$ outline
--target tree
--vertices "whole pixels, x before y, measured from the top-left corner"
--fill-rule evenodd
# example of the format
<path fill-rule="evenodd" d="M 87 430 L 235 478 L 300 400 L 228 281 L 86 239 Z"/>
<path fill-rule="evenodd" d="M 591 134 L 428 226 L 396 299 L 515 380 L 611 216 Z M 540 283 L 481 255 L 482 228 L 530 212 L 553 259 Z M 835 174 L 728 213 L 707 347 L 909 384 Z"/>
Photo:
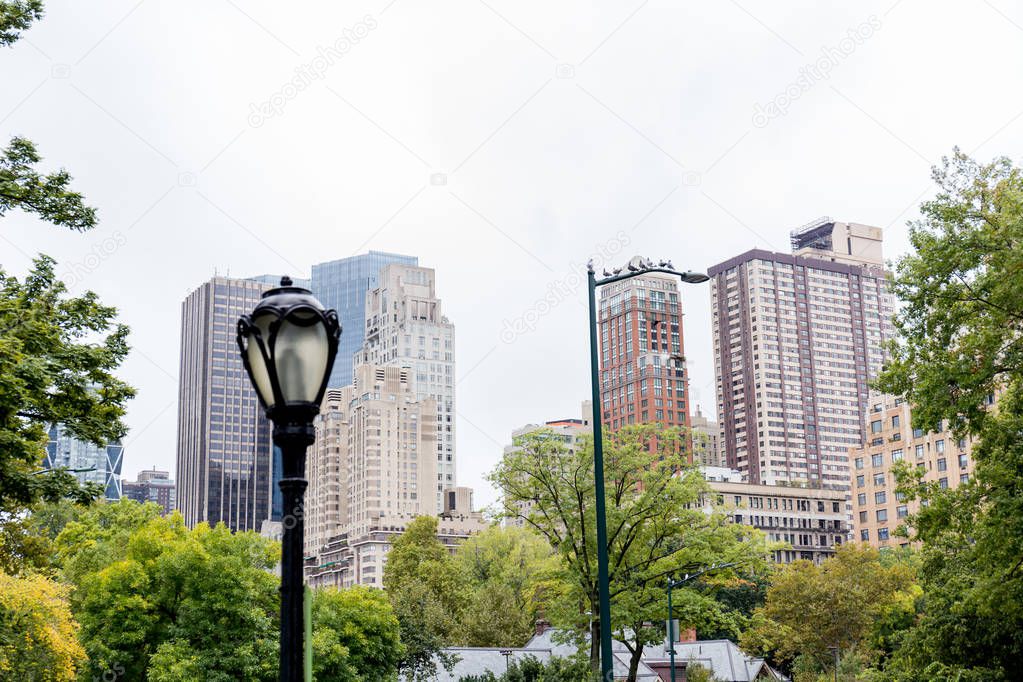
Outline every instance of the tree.
<path fill-rule="evenodd" d="M 48 425 L 60 422 L 76 437 L 101 445 L 122 437 L 126 430 L 122 421 L 126 403 L 136 392 L 112 374 L 126 357 L 128 328 L 115 322 L 116 309 L 102 305 L 92 291 L 77 297 L 66 297 L 66 287 L 54 274 L 54 259 L 41 255 L 23 282 L 0 271 L 0 512 L 13 514 L 43 499 L 54 500 L 70 495 L 88 501 L 97 491 L 93 488 L 80 489 L 73 475 L 60 471 L 36 476 L 44 456 Z"/>
<path fill-rule="evenodd" d="M 157 506 L 123 501 L 116 504 L 103 504 L 83 515 L 84 519 L 70 523 L 56 540 L 64 574 L 74 585 L 72 603 L 81 624 L 81 640 L 89 656 L 89 673 L 97 677 L 119 666 L 125 679 L 164 681 L 202 679 L 211 681 L 276 679 L 277 666 L 278 607 L 277 580 L 270 571 L 277 562 L 278 545 L 252 532 L 234 533 L 221 524 L 212 529 L 203 523 L 189 531 L 179 516 L 147 518 Z"/>
<path fill-rule="evenodd" d="M 392 543 L 384 570 L 384 586 L 399 620 L 405 652 L 399 666 L 400 673 L 409 680 L 418 680 L 435 674 L 437 660 L 449 668 L 454 661 L 440 650 L 454 638 L 465 595 L 464 584 L 447 549 L 437 538 L 437 518 L 421 516 L 409 523 L 403 534 Z"/>
<path fill-rule="evenodd" d="M 35 167 L 42 159 L 32 141 L 22 137 L 14 137 L 0 155 L 0 217 L 13 208 L 36 214 L 45 221 L 77 231 L 85 231 L 93 228 L 97 223 L 96 209 L 86 205 L 83 195 L 68 188 L 72 178 L 65 169 L 43 175 Z M 4 34 L 0 28 L 0 38 Z"/>
<path fill-rule="evenodd" d="M 357 682 L 361 680 L 389 680 L 396 670 L 403 653 L 400 637 L 400 625 L 385 594 L 373 588 L 357 586 L 345 590 L 325 589 L 313 591 L 312 613 L 314 678 L 324 682 Z"/>
<path fill-rule="evenodd" d="M 0 46 L 9 46 L 20 38 L 20 32 L 28 29 L 34 21 L 41 19 L 43 12 L 43 5 L 41 0 L 5 0 L 0 2 Z"/>
<path fill-rule="evenodd" d="M 772 578 L 765 605 L 754 612 L 754 624 L 742 637 L 742 648 L 771 655 L 780 662 L 799 659 L 801 668 L 827 669 L 833 659 L 830 648 L 835 647 L 844 652 L 869 648 L 871 632 L 894 610 L 907 608 L 912 615 L 914 600 L 918 589 L 912 581 L 912 572 L 901 563 L 886 567 L 881 563 L 878 551 L 865 545 L 847 544 L 838 547 L 834 556 L 817 565 L 803 559 L 779 568 Z"/>
<path fill-rule="evenodd" d="M 49 682 L 59 682 L 76 679 L 78 669 L 85 659 L 85 652 L 79 644 L 76 635 L 77 626 L 71 614 L 67 599 L 67 588 L 39 575 L 17 578 L 0 572 L 0 678 Z"/>
<path fill-rule="evenodd" d="M 877 382 L 881 390 L 905 396 L 913 406 L 914 427 L 930 429 L 945 421 L 962 437 L 973 437 L 974 479 L 952 491 L 917 485 L 903 477 L 904 491 L 927 502 L 909 521 L 913 539 L 922 542 L 920 577 L 926 594 L 925 609 L 918 625 L 909 632 L 889 668 L 897 679 L 1010 679 L 1023 652 L 1023 438 L 1023 314 L 1023 173 L 1004 157 L 982 165 L 957 151 L 933 173 L 939 189 L 934 199 L 921 205 L 921 219 L 911 224 L 910 239 L 914 250 L 899 261 L 893 287 L 903 304 L 895 322 L 900 335 L 892 350 L 892 360 Z"/>
<path fill-rule="evenodd" d="M 666 606 L 666 579 L 716 563 L 733 562 L 746 566 L 764 564 L 768 550 L 761 534 L 749 527 L 730 523 L 721 511 L 704 511 L 706 485 L 698 470 L 686 466 L 678 431 L 648 424 L 625 428 L 606 437 L 605 466 L 610 592 L 613 606 L 611 623 L 615 636 L 630 650 L 630 681 L 634 679 L 644 647 L 663 638 L 664 629 L 650 624 L 664 622 Z M 548 431 L 541 430 L 520 436 L 490 478 L 503 494 L 505 516 L 520 519 L 547 539 L 563 559 L 562 577 L 571 589 L 551 607 L 551 622 L 577 633 L 590 632 L 590 662 L 596 669 L 599 653 L 599 613 L 592 443 L 588 441 L 571 452 Z M 723 611 L 713 598 L 689 587 L 675 590 L 678 607 L 674 614 L 689 626 L 720 627 Z"/>
<path fill-rule="evenodd" d="M 529 529 L 512 527 L 504 528 L 495 525 L 465 541 L 455 554 L 455 567 L 468 583 L 467 602 L 461 615 L 457 638 L 459 645 L 482 647 L 507 646 L 518 647 L 523 645 L 534 631 L 535 623 L 545 612 L 544 605 L 565 589 L 559 582 L 560 558 L 545 539 Z"/>
<path fill-rule="evenodd" d="M 459 682 L 593 682 L 594 674 L 585 658 L 571 658 L 553 657 L 543 662 L 530 654 L 520 659 L 509 663 L 505 672 L 499 676 L 490 671 L 480 675 L 471 675 L 460 678 Z"/>

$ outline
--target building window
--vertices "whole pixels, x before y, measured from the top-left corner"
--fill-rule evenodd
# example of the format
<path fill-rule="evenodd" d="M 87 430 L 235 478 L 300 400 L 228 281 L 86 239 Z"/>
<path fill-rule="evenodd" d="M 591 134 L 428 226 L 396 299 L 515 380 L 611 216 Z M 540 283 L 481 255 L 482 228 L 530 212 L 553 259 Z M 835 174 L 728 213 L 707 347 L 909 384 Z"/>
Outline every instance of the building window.
<path fill-rule="evenodd" d="M 939 458 L 937 461 L 937 470 L 940 472 L 947 470 L 947 464 L 945 458 Z"/>
<path fill-rule="evenodd" d="M 891 455 L 891 459 L 892 463 L 898 462 L 903 460 L 903 450 L 899 449 L 892 451 Z"/>
<path fill-rule="evenodd" d="M 862 457 L 857 457 L 855 460 L 855 468 L 858 469 L 862 469 L 864 466 L 864 458 Z"/>
<path fill-rule="evenodd" d="M 915 446 L 915 456 L 917 460 L 922 460 L 924 457 L 924 445 L 920 444 Z"/>
<path fill-rule="evenodd" d="M 883 527 L 878 529 L 878 541 L 887 541 L 889 538 L 889 531 L 887 527 Z"/>
<path fill-rule="evenodd" d="M 924 434 L 923 429 L 919 428 L 914 428 L 913 431 L 913 437 L 915 438 L 919 438 L 923 437 Z"/>
<path fill-rule="evenodd" d="M 948 479 L 945 477 L 943 477 L 939 479 L 939 488 L 942 489 L 947 489 L 948 487 Z"/>
<path fill-rule="evenodd" d="M 895 429 L 899 428 L 900 424 L 900 419 L 899 415 L 893 415 L 891 419 L 892 428 Z"/>
<path fill-rule="evenodd" d="M 963 469 L 969 468 L 968 467 L 969 462 L 967 454 L 960 454 L 958 458 L 960 468 Z"/>
<path fill-rule="evenodd" d="M 876 511 L 876 520 L 879 522 L 885 522 L 888 520 L 887 509 L 880 509 Z"/>
<path fill-rule="evenodd" d="M 886 491 L 879 491 L 875 493 L 875 504 L 886 504 Z"/>
<path fill-rule="evenodd" d="M 871 433 L 880 433 L 882 429 L 882 420 L 876 420 L 871 422 Z"/>
<path fill-rule="evenodd" d="M 935 449 L 937 453 L 944 453 L 945 449 L 945 441 L 942 439 L 938 439 L 940 440 L 935 441 Z"/>
<path fill-rule="evenodd" d="M 864 475 L 857 475 L 856 478 L 856 483 L 857 487 L 864 487 L 865 483 L 865 479 Z"/>
<path fill-rule="evenodd" d="M 967 483 L 969 479 L 969 475 L 965 473 L 960 475 L 960 483 Z"/>
<path fill-rule="evenodd" d="M 860 537 L 861 541 L 868 542 L 870 538 L 868 529 L 862 529 L 860 532 Z"/>
<path fill-rule="evenodd" d="M 879 453 L 872 455 L 872 465 L 874 468 L 883 466 L 883 453 Z"/>
<path fill-rule="evenodd" d="M 875 487 L 880 487 L 884 486 L 886 481 L 884 473 L 874 473 L 873 483 Z"/>
<path fill-rule="evenodd" d="M 867 511 L 864 510 L 859 512 L 859 522 L 862 523 L 866 523 L 867 521 Z"/>
<path fill-rule="evenodd" d="M 859 493 L 857 496 L 857 504 L 860 506 L 864 506 L 866 503 L 866 494 L 864 493 Z"/>
<path fill-rule="evenodd" d="M 908 517 L 908 510 L 907 505 L 900 505 L 896 507 L 896 514 L 898 519 L 902 519 Z"/>

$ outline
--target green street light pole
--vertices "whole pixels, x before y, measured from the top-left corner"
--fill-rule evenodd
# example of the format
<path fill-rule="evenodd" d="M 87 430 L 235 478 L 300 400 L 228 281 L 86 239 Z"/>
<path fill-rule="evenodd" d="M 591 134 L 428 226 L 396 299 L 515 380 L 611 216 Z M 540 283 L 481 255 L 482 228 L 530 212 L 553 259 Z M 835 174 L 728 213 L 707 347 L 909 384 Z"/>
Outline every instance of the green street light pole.
<path fill-rule="evenodd" d="M 611 629 L 605 487 L 603 460 L 602 413 L 597 338 L 596 288 L 600 286 L 642 275 L 657 272 L 678 276 L 686 283 L 705 283 L 710 277 L 701 273 L 676 271 L 669 260 L 655 264 L 649 260 L 637 256 L 630 260 L 623 275 L 621 267 L 612 274 L 606 273 L 604 279 L 597 280 L 591 259 L 587 266 L 588 282 L 592 403 L 594 451 L 595 503 L 597 543 L 601 679 L 605 682 L 613 682 L 613 659 Z"/>
<path fill-rule="evenodd" d="M 667 587 L 668 617 L 667 622 L 670 668 L 670 676 L 671 682 L 676 682 L 675 651 L 672 597 L 672 589 L 680 586 L 689 581 L 712 571 L 737 565 L 733 563 L 724 563 L 722 564 L 714 564 L 693 574 L 686 574 L 680 580 L 667 579 Z"/>

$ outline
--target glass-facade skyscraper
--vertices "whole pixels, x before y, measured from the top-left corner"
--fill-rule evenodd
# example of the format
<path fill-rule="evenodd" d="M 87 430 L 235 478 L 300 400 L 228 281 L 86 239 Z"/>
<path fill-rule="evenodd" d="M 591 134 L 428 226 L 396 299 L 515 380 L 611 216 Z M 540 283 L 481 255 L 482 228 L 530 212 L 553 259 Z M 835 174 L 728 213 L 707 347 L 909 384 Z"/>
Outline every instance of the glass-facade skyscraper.
<path fill-rule="evenodd" d="M 177 458 L 177 506 L 189 528 L 203 521 L 213 525 L 223 521 L 231 530 L 260 530 L 263 522 L 271 517 L 273 479 L 271 428 L 243 366 L 236 343 L 236 326 L 239 315 L 249 313 L 271 285 L 263 281 L 215 277 L 191 293 L 182 304 L 182 317 Z"/>
<path fill-rule="evenodd" d="M 110 500 L 117 500 L 121 498 L 121 473 L 123 454 L 123 446 L 118 442 L 100 446 L 75 438 L 61 423 L 50 426 L 46 457 L 42 465 L 48 469 L 63 468 L 77 470 L 74 474 L 80 483 L 92 482 L 103 486 L 105 499 Z"/>
<path fill-rule="evenodd" d="M 313 265 L 311 275 L 311 290 L 326 309 L 336 309 L 343 330 L 336 359 L 328 385 L 337 389 L 353 383 L 353 356 L 362 347 L 365 335 L 366 317 L 365 304 L 367 291 L 377 288 L 381 268 L 392 263 L 417 266 L 418 257 L 377 251 Z"/>

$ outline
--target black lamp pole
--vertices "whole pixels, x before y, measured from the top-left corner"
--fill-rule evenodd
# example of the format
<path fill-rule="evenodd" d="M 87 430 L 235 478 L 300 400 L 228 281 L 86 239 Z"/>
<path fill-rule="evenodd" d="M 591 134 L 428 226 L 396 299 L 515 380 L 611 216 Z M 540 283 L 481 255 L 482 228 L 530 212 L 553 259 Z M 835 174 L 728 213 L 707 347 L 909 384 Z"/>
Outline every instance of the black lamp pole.
<path fill-rule="evenodd" d="M 712 571 L 734 566 L 734 563 L 725 563 L 721 564 L 714 564 L 693 574 L 685 574 L 681 579 L 675 580 L 670 577 L 667 580 L 668 619 L 667 624 L 669 650 L 670 668 L 670 676 L 671 682 L 676 682 L 675 651 L 675 641 L 672 596 L 672 590 L 683 585 L 687 582 Z"/>
<path fill-rule="evenodd" d="M 619 268 L 613 273 L 604 272 L 606 278 L 597 280 L 592 261 L 588 262 L 588 283 L 592 406 L 593 424 L 596 528 L 597 543 L 601 679 L 605 682 L 613 682 L 613 661 L 611 629 L 605 489 L 603 458 L 601 386 L 599 372 L 596 291 L 597 287 L 651 273 L 662 273 L 678 276 L 684 283 L 702 283 L 710 278 L 702 273 L 676 271 L 670 261 L 662 261 L 656 264 L 649 260 L 637 256 L 630 260 L 625 269 Z"/>
<path fill-rule="evenodd" d="M 251 314 L 239 318 L 237 339 L 243 362 L 267 415 L 273 422 L 273 442 L 282 450 L 283 468 L 279 486 L 282 492 L 284 509 L 281 566 L 280 681 L 301 682 L 304 676 L 303 568 L 304 558 L 304 495 L 307 485 L 305 474 L 306 449 L 315 439 L 314 420 L 317 414 L 335 358 L 341 331 L 336 312 L 325 309 L 309 290 L 293 286 L 291 278 L 283 277 L 280 287 L 266 292 Z"/>

